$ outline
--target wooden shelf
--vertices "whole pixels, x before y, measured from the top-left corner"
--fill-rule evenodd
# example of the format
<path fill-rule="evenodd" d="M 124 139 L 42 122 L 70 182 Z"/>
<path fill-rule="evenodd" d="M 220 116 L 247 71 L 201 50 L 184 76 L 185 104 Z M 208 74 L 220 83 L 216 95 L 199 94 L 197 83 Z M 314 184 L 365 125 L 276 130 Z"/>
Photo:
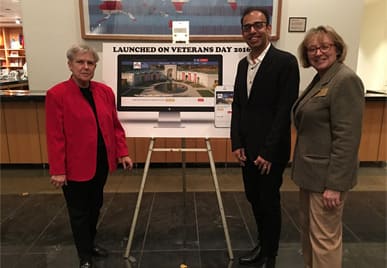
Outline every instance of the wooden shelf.
<path fill-rule="evenodd" d="M 0 43 L 4 45 L 0 50 L 0 59 L 2 63 L 0 67 L 2 69 L 14 70 L 15 69 L 21 69 L 26 61 L 25 53 L 24 49 L 20 43 L 20 39 L 22 39 L 22 27 L 0 27 Z"/>
<path fill-rule="evenodd" d="M 11 69 L 16 69 L 14 68 L 19 69 L 24 67 L 20 65 L 19 65 L 1 65 L 0 67 L 4 69 L 4 68 Z"/>

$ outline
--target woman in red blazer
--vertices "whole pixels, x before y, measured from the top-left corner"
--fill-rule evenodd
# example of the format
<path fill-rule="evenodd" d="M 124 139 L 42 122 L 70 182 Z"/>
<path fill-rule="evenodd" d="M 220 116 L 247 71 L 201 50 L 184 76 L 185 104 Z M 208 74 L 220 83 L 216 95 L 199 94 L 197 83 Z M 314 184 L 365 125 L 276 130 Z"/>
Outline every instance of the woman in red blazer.
<path fill-rule="evenodd" d="M 108 174 L 116 169 L 118 162 L 122 163 L 125 169 L 132 169 L 132 161 L 128 154 L 124 129 L 118 120 L 115 103 L 115 97 L 111 88 L 101 83 L 92 80 L 98 59 L 98 54 L 90 47 L 82 45 L 76 45 L 67 50 L 68 66 L 72 74 L 69 80 L 59 83 L 48 90 L 46 97 L 46 124 L 48 155 L 51 179 L 51 183 L 57 187 L 62 187 L 67 205 L 74 239 L 80 260 L 80 267 L 92 267 L 92 256 L 107 256 L 107 251 L 95 244 L 96 228 L 100 209 L 103 203 L 103 190 Z"/>

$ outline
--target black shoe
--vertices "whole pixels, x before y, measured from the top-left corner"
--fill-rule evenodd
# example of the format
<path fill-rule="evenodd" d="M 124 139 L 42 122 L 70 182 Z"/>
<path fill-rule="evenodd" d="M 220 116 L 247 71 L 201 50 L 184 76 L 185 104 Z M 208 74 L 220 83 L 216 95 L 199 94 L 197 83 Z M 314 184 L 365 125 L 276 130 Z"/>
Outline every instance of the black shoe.
<path fill-rule="evenodd" d="M 258 267 L 263 268 L 275 268 L 276 258 L 274 257 L 264 257 L 259 261 L 258 262 Z"/>
<path fill-rule="evenodd" d="M 258 261 L 260 255 L 261 249 L 260 245 L 258 245 L 247 254 L 239 258 L 239 263 L 242 265 L 250 264 L 254 263 Z"/>
<path fill-rule="evenodd" d="M 97 245 L 95 245 L 92 250 L 92 255 L 95 257 L 107 257 L 108 255 L 108 251 L 105 249 Z"/>
<path fill-rule="evenodd" d="M 92 268 L 93 266 L 91 259 L 81 259 L 80 262 L 80 266 L 78 267 L 83 268 Z"/>

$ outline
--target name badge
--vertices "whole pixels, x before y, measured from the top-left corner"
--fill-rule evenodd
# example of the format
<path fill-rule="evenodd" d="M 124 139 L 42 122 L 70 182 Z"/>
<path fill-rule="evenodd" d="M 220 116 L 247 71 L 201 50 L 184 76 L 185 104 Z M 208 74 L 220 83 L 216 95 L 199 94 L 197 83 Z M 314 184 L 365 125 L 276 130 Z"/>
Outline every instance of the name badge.
<path fill-rule="evenodd" d="M 328 88 L 324 88 L 320 89 L 320 91 L 314 96 L 317 97 L 322 96 L 326 96 L 328 92 Z"/>

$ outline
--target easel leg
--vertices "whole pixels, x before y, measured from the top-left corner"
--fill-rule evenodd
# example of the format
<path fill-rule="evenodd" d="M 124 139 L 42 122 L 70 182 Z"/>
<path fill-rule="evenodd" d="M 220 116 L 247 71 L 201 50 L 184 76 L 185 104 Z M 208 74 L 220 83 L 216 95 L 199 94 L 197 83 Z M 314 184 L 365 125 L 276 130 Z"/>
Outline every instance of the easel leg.
<path fill-rule="evenodd" d="M 150 141 L 148 152 L 145 164 L 142 180 L 139 191 L 136 205 L 134 215 L 133 217 L 129 235 L 126 250 L 124 256 L 127 259 L 129 256 L 130 251 L 134 234 L 137 220 L 139 211 L 140 209 L 144 188 L 150 164 L 150 161 L 154 145 L 155 140 L 153 137 Z"/>
<path fill-rule="evenodd" d="M 215 165 L 212 153 L 211 145 L 210 144 L 210 140 L 206 137 L 206 142 L 208 154 L 210 162 L 211 170 L 214 184 L 218 202 L 218 204 L 221 216 L 224 231 L 225 235 L 226 241 L 229 257 L 232 261 L 234 258 L 232 250 L 231 241 L 229 235 L 226 219 L 224 211 L 223 204 L 217 177 L 216 172 Z"/>

